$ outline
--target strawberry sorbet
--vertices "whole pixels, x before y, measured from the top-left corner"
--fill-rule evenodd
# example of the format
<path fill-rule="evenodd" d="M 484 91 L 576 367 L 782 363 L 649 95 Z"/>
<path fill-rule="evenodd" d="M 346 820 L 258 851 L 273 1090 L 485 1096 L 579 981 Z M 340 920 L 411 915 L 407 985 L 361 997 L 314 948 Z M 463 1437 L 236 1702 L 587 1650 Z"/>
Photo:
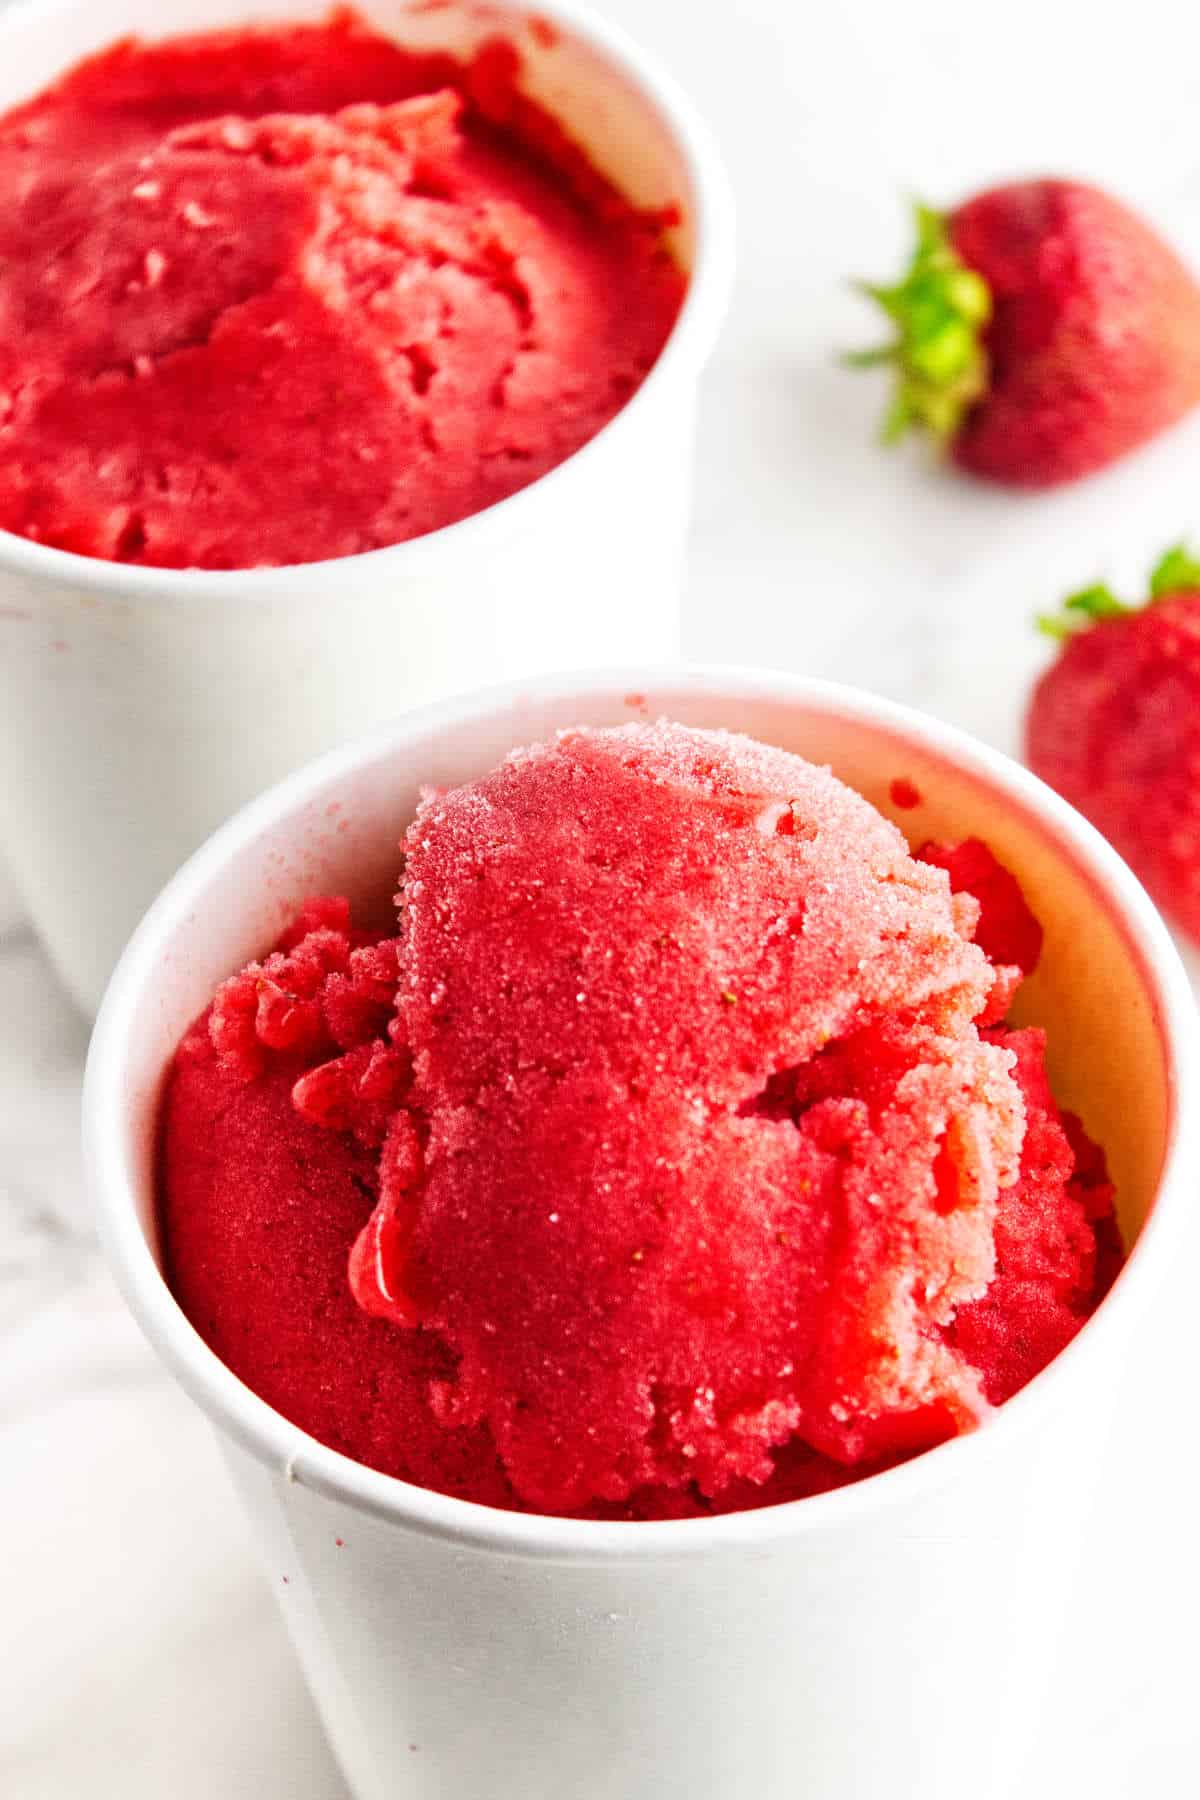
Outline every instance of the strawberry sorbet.
<path fill-rule="evenodd" d="M 516 51 L 496 39 L 468 63 L 401 50 L 341 11 L 324 24 L 115 45 L 0 122 L 0 526 L 57 547 L 124 562 L 219 569 L 309 561 L 387 546 L 462 519 L 532 481 L 591 439 L 635 391 L 660 352 L 682 301 L 684 277 L 663 246 L 664 219 L 636 213 L 588 164 L 560 126 L 520 94 Z"/>
<path fill-rule="evenodd" d="M 272 954 L 226 983 L 179 1048 L 164 1103 L 162 1200 L 169 1276 L 183 1307 L 220 1357 L 272 1405 L 328 1444 L 389 1473 L 493 1505 L 591 1516 L 662 1517 L 770 1503 L 837 1485 L 972 1428 L 1046 1364 L 1087 1318 L 1121 1259 L 1103 1155 L 1056 1106 L 1045 1076 L 1043 1033 L 1002 1023 L 1013 992 L 1040 950 L 1040 933 L 1013 879 L 979 842 L 912 855 L 898 830 L 828 771 L 745 738 L 665 724 L 570 732 L 514 755 L 480 782 L 426 797 L 404 842 L 398 936 L 356 931 L 343 901 L 311 902 Z"/>

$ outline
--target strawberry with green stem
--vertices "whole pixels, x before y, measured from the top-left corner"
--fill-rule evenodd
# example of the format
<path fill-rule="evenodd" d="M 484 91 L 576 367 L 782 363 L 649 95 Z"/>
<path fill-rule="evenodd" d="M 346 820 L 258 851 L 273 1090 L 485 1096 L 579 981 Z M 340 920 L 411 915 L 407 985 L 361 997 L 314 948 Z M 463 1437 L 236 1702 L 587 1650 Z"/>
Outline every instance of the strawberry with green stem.
<path fill-rule="evenodd" d="M 861 284 L 895 328 L 892 342 L 846 359 L 855 367 L 887 365 L 896 382 L 882 431 L 886 441 L 922 429 L 964 469 L 1001 482 L 1028 487 L 1049 486 L 1097 471 L 1171 425 L 1200 401 L 1200 286 L 1167 245 L 1127 207 L 1095 188 L 1069 181 L 1018 182 L 982 193 L 947 214 L 916 206 L 916 249 L 903 279 L 891 286 Z"/>
<path fill-rule="evenodd" d="M 1026 722 L 1026 755 L 1030 767 L 1096 824 L 1139 874 L 1151 892 L 1191 935 L 1200 941 L 1200 560 L 1181 544 L 1168 551 L 1153 571 L 1144 605 L 1123 602 L 1106 584 L 1096 584 L 1069 596 L 1059 613 L 1039 619 L 1039 627 L 1059 644 L 1058 655 L 1035 687 Z"/>

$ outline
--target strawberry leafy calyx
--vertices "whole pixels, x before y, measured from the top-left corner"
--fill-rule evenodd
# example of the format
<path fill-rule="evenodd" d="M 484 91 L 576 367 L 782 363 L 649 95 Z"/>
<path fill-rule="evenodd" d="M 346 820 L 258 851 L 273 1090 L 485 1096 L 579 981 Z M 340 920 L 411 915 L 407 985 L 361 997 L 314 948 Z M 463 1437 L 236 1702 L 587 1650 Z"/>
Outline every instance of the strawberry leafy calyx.
<path fill-rule="evenodd" d="M 1180 543 L 1167 550 L 1156 565 L 1150 577 L 1150 602 L 1183 592 L 1200 591 L 1200 560 L 1194 555 L 1186 544 Z"/>
<path fill-rule="evenodd" d="M 909 267 L 900 282 L 891 286 L 859 282 L 860 291 L 879 304 L 896 329 L 893 341 L 877 348 L 848 354 L 844 360 L 851 367 L 890 366 L 895 372 L 895 388 L 881 428 L 884 442 L 894 442 L 911 429 L 925 430 L 942 444 L 954 437 L 967 412 L 988 391 L 989 365 L 982 334 L 992 312 L 992 296 L 985 280 L 965 263 L 951 244 L 945 215 L 917 202 L 913 210 L 918 240 Z"/>
<path fill-rule="evenodd" d="M 1155 566 L 1150 576 L 1148 598 L 1143 604 L 1129 604 L 1123 601 L 1104 583 L 1095 584 L 1068 596 L 1057 613 L 1038 615 L 1036 622 L 1040 632 L 1062 642 L 1088 629 L 1097 622 L 1127 616 L 1141 611 L 1157 602 L 1183 593 L 1200 592 L 1200 560 L 1181 542 L 1167 550 Z"/>

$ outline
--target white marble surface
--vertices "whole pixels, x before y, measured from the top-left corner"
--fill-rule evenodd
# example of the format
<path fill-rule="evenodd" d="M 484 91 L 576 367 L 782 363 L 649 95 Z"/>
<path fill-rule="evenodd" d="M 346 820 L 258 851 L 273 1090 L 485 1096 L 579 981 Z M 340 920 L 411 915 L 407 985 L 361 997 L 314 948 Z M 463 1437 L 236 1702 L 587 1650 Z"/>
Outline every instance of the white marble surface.
<path fill-rule="evenodd" d="M 1003 21 L 950 0 L 821 9 L 765 0 L 718 8 L 691 0 L 610 0 L 610 10 L 666 54 L 706 108 L 726 143 L 742 215 L 741 273 L 733 318 L 705 389 L 687 642 L 693 656 L 779 665 L 854 680 L 925 706 L 1011 748 L 1024 684 L 1042 653 L 1027 626 L 1030 610 L 1101 570 L 1132 582 L 1170 538 L 1200 526 L 1200 417 L 1116 472 L 1049 499 L 1008 498 L 931 470 L 921 456 L 882 456 L 870 442 L 879 391 L 833 367 L 832 348 L 868 338 L 874 327 L 842 282 L 847 271 L 887 273 L 903 242 L 902 190 L 944 199 L 992 175 L 1045 170 L 1081 171 L 1120 189 L 1162 222 L 1200 264 L 1200 42 L 1175 3 L 1113 12 L 1045 0 L 1009 0 Z M 14 1800 L 74 1800 L 84 1792 L 128 1800 L 340 1800 L 343 1795 L 204 1424 L 155 1366 L 100 1266 L 80 1177 L 75 1124 L 86 1029 L 57 990 L 11 894 L 0 893 L 0 1791 Z M 1059 1672 L 1066 1726 L 1025 1785 L 1031 1800 L 1064 1793 L 1190 1800 L 1200 1791 L 1200 1724 L 1194 1699 L 1200 1568 L 1193 1521 L 1198 1463 L 1181 1376 L 1191 1346 L 1163 1320 L 1163 1384 L 1121 1423 L 1125 1455 L 1109 1597 L 1095 1608 L 1088 1664 Z"/>

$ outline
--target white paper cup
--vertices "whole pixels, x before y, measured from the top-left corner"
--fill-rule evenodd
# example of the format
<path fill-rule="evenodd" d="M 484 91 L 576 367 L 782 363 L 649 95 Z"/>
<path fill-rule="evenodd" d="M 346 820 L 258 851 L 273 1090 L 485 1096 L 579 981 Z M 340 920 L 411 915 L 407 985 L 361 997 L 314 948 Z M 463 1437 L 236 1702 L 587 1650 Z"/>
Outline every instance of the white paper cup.
<path fill-rule="evenodd" d="M 0 531 L 0 841 L 51 957 L 79 1004 L 93 1012 L 121 946 L 163 880 L 232 809 L 303 761 L 421 701 L 520 673 L 676 655 L 696 385 L 725 309 L 732 268 L 731 214 L 725 178 L 710 139 L 679 90 L 618 32 L 567 0 L 530 7 L 557 35 L 531 27 L 525 9 L 450 0 L 432 7 L 403 0 L 360 0 L 359 11 L 377 28 L 407 42 L 464 52 L 500 30 L 521 48 L 524 86 L 563 119 L 600 168 L 638 205 L 680 204 L 676 251 L 691 275 L 689 294 L 666 347 L 643 387 L 596 439 L 523 491 L 467 520 L 392 549 L 278 570 L 214 573 L 128 568 L 53 550 Z M 36 91 L 76 59 L 133 30 L 151 38 L 251 21 L 324 17 L 330 0 L 31 0 L 0 15 L 0 109 Z"/>
<path fill-rule="evenodd" d="M 1153 1302 L 1182 1247 L 1200 1161 L 1197 1026 L 1191 992 L 1167 933 L 1136 879 L 1088 824 L 1025 770 L 953 730 L 853 690 L 768 673 L 642 671 L 516 685 L 422 711 L 300 772 L 243 811 L 192 859 L 156 903 L 120 962 L 95 1031 L 84 1100 L 87 1161 L 110 1257 L 132 1307 L 164 1360 L 217 1426 L 318 1705 L 358 1800 L 793 1800 L 1006 1799 L 1047 1667 L 1072 1646 L 1072 1579 L 1116 1385 L 1156 1380 Z M 776 1508 L 707 1520 L 610 1525 L 503 1513 L 417 1489 L 359 1466 L 303 1435 L 249 1391 L 211 1353 L 174 1303 L 155 1261 L 155 1116 L 164 1070 L 178 1038 L 223 977 L 264 949 L 302 895 L 333 890 L 361 899 L 391 893 L 399 840 L 423 783 L 454 783 L 483 773 L 510 748 L 574 723 L 610 724 L 661 713 L 689 724 L 737 728 L 829 764 L 886 812 L 893 778 L 915 782 L 924 804 L 896 819 L 916 837 L 981 835 L 1019 876 L 1047 934 L 1041 967 L 1022 992 L 1022 1013 L 1049 1026 L 1054 1088 L 1106 1145 L 1133 1254 L 1110 1295 L 1070 1348 L 982 1430 L 846 1489 Z"/>

